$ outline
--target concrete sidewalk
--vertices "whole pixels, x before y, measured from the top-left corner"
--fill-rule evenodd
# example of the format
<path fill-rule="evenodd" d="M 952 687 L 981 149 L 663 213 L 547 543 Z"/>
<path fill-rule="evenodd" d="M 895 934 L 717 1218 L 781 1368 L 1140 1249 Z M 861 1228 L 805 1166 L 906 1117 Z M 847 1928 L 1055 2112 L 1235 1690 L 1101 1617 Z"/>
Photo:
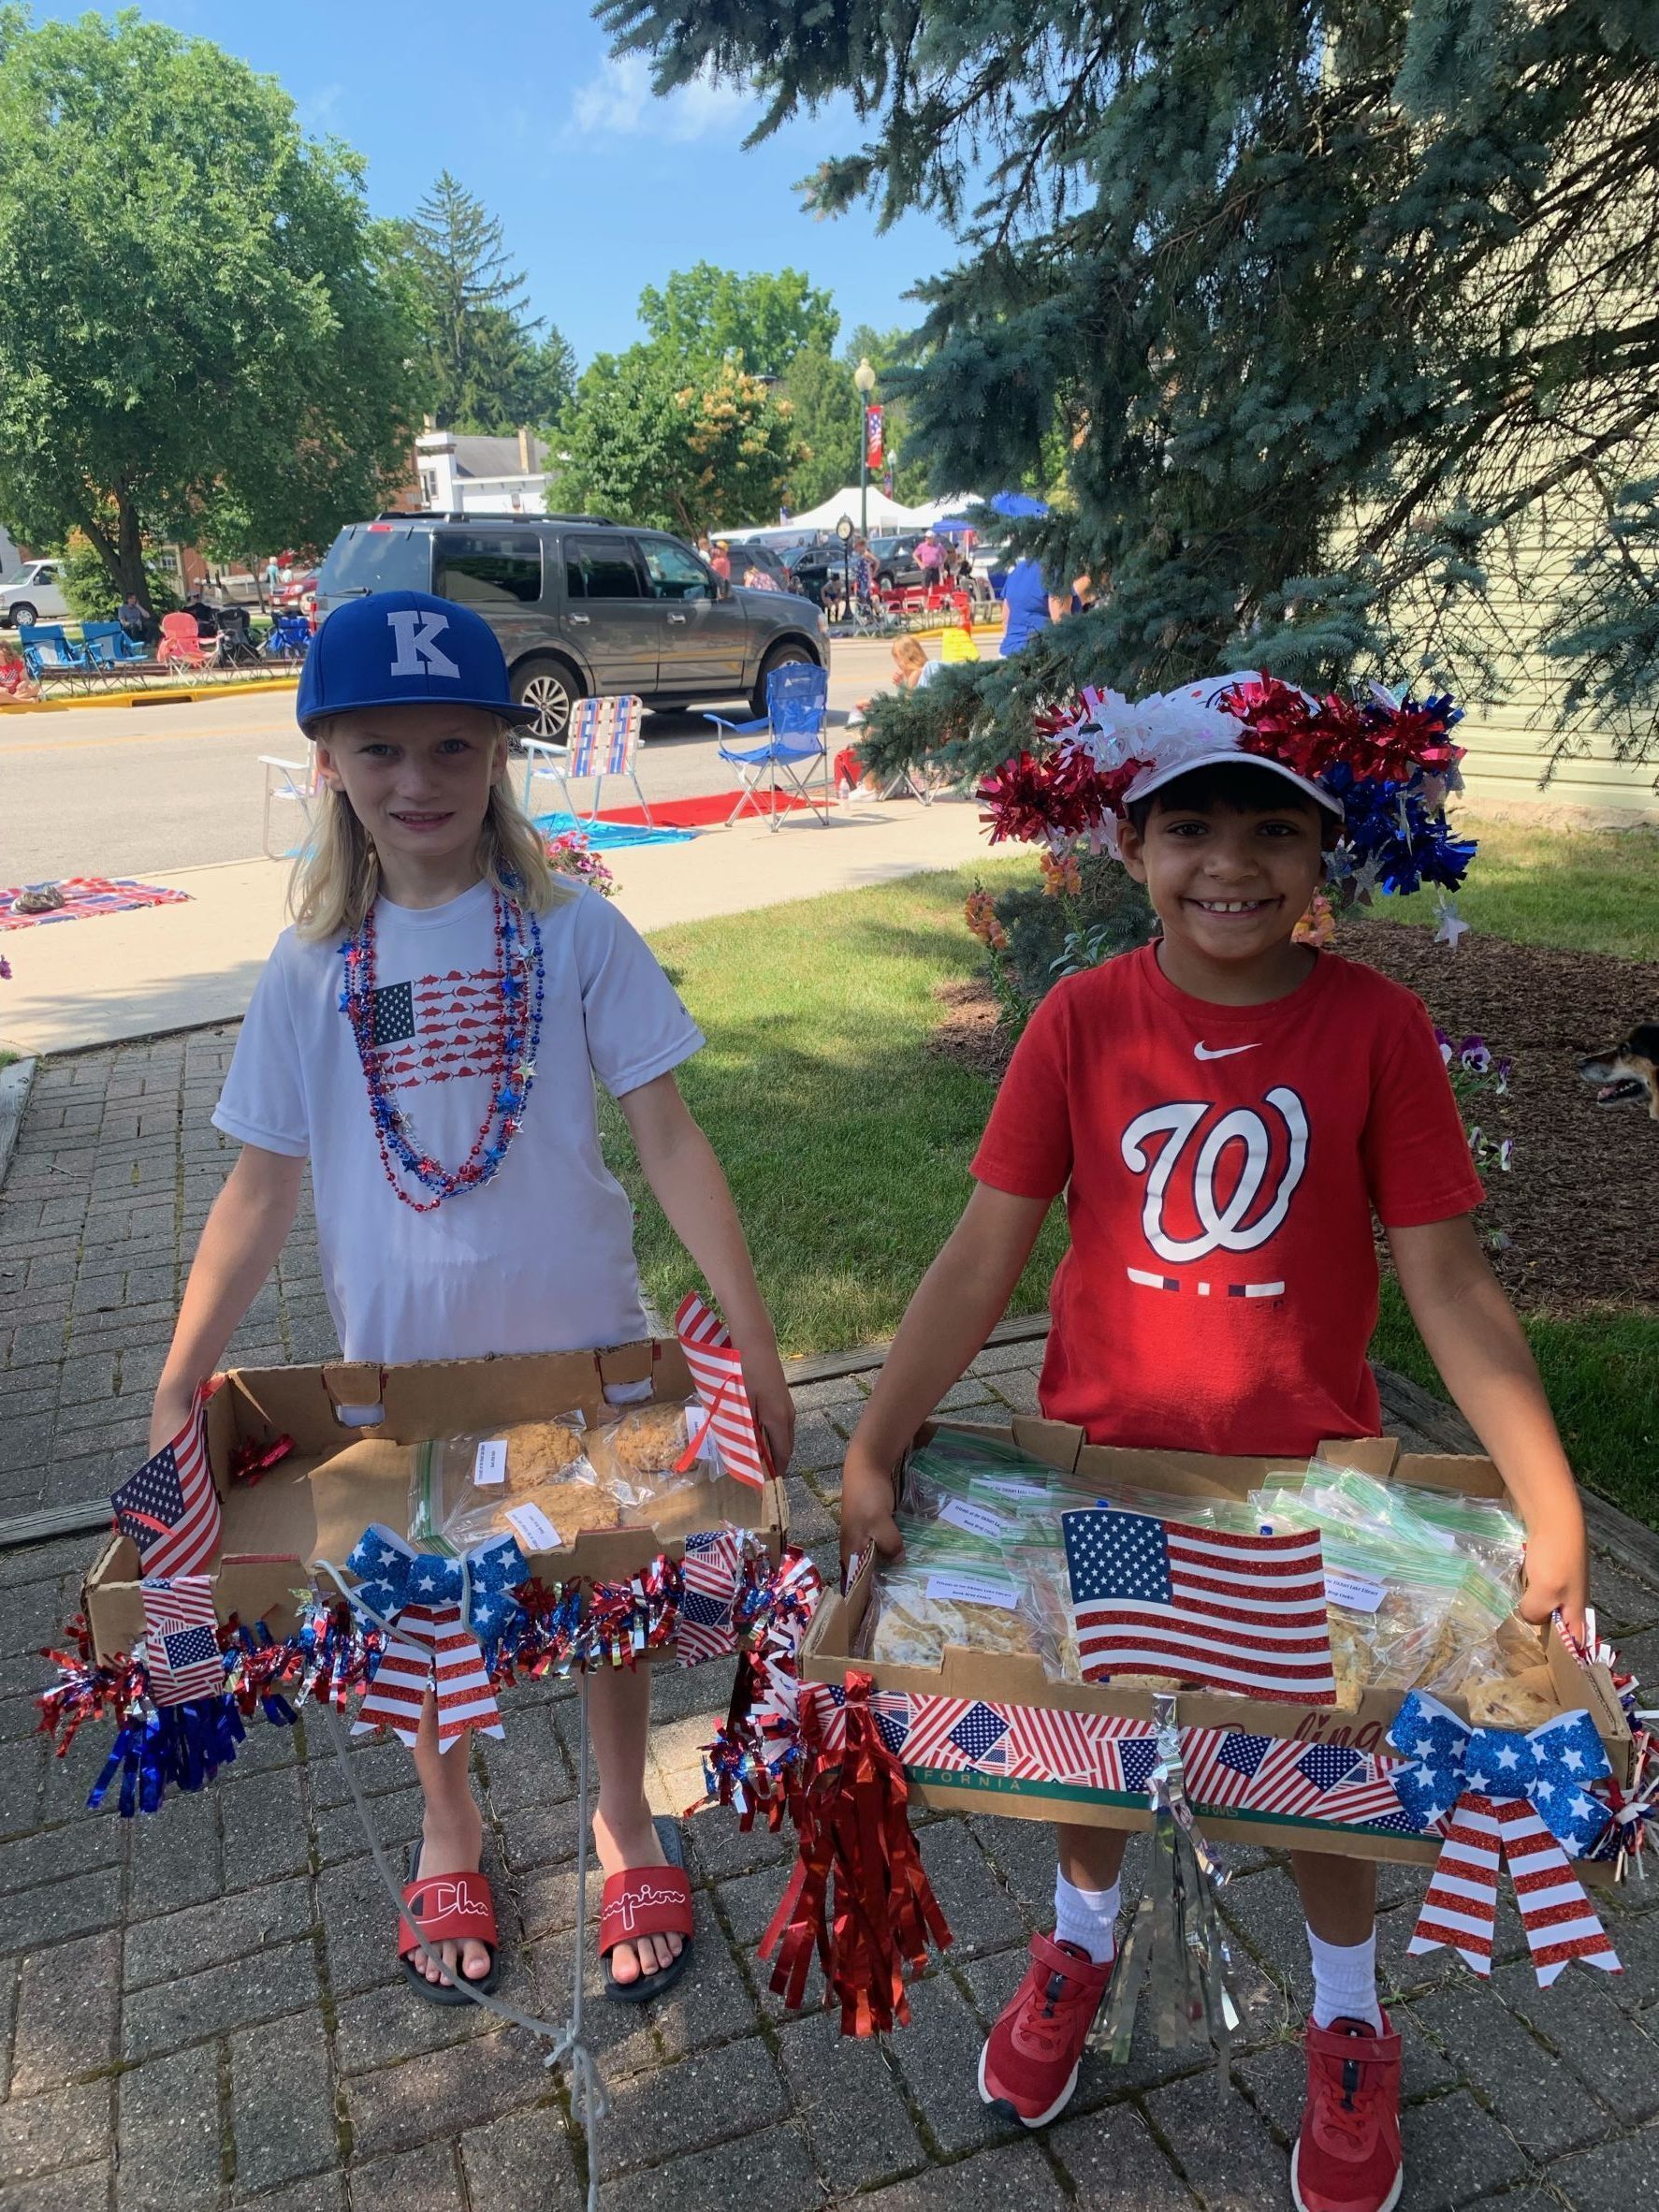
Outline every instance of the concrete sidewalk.
<path fill-rule="evenodd" d="M 153 874 L 145 880 L 189 893 L 189 903 L 9 932 L 4 942 L 15 974 L 0 1002 L 0 1045 L 27 1054 L 59 1053 L 240 1017 L 275 938 L 286 923 L 287 865 L 257 859 Z M 869 885 L 911 873 L 960 866 L 983 849 L 978 809 L 972 803 L 943 799 L 929 808 L 902 800 L 832 811 L 826 829 L 804 816 L 790 817 L 776 833 L 755 819 L 672 846 L 627 848 L 605 858 L 618 882 L 621 910 L 642 930 Z"/>

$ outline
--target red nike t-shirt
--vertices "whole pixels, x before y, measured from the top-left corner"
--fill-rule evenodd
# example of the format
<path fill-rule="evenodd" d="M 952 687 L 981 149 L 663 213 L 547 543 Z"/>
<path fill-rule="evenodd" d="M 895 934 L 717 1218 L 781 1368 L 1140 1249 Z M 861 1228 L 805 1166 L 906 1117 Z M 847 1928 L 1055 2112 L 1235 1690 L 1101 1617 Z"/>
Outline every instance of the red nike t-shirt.
<path fill-rule="evenodd" d="M 1065 1190 L 1071 1243 L 1055 1275 L 1040 1401 L 1048 1417 L 1082 1425 L 1095 1443 L 1242 1455 L 1309 1453 L 1323 1437 L 1377 1433 L 1380 1407 L 1365 1355 L 1377 1314 L 1378 1274 L 1371 1215 L 1390 1228 L 1421 1225 L 1469 1213 L 1484 1197 L 1426 1010 L 1413 994 L 1361 964 L 1324 953 L 1298 990 L 1270 1004 L 1237 1009 L 1192 998 L 1168 982 L 1150 946 L 1055 985 L 1018 1043 L 971 1169 L 977 1180 L 1011 1194 L 1048 1201 Z"/>

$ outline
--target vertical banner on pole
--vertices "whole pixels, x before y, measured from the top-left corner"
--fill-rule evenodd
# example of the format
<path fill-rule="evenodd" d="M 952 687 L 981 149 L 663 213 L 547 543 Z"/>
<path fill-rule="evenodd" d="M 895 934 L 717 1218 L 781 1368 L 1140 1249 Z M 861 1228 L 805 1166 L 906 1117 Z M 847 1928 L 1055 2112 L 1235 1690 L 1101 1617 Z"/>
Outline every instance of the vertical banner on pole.
<path fill-rule="evenodd" d="M 880 404 L 867 404 L 865 409 L 866 450 L 866 463 L 870 472 L 880 472 L 884 464 L 884 407 Z"/>

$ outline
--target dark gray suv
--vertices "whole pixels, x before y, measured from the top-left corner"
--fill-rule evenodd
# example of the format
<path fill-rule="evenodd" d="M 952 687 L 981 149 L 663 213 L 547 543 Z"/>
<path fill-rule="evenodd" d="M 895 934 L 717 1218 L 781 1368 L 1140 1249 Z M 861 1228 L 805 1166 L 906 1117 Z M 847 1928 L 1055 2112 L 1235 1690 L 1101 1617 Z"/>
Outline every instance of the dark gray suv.
<path fill-rule="evenodd" d="M 536 707 L 538 720 L 528 735 L 561 739 L 574 700 L 584 695 L 636 693 L 651 706 L 682 706 L 747 697 L 754 713 L 764 713 L 766 676 L 785 662 L 828 662 L 827 627 L 821 608 L 793 594 L 738 588 L 719 577 L 683 542 L 662 532 L 587 517 L 388 513 L 341 531 L 322 565 L 317 592 L 318 619 L 345 599 L 386 589 L 423 589 L 474 607 L 493 627 L 507 656 L 514 696 Z"/>

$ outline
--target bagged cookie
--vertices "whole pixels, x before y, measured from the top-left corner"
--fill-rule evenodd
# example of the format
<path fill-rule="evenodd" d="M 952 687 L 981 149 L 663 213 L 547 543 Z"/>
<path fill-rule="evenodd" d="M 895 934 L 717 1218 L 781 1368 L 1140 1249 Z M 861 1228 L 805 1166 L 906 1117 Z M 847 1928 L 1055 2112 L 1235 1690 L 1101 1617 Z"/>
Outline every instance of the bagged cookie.
<path fill-rule="evenodd" d="M 510 1424 L 492 1433 L 429 1440 L 415 1448 L 411 1484 L 410 1540 L 439 1543 L 458 1553 L 496 1535 L 513 1535 L 527 1555 L 561 1549 L 582 1529 L 617 1526 L 619 1508 L 599 1485 L 585 1450 L 585 1432 L 579 1414 L 545 1420 Z"/>
<path fill-rule="evenodd" d="M 671 1492 L 708 1480 L 720 1472 L 718 1455 L 699 1402 L 653 1401 L 627 1406 L 588 1432 L 587 1453 L 598 1481 L 616 1503 L 623 1525 L 649 1524 L 654 1508 Z"/>

